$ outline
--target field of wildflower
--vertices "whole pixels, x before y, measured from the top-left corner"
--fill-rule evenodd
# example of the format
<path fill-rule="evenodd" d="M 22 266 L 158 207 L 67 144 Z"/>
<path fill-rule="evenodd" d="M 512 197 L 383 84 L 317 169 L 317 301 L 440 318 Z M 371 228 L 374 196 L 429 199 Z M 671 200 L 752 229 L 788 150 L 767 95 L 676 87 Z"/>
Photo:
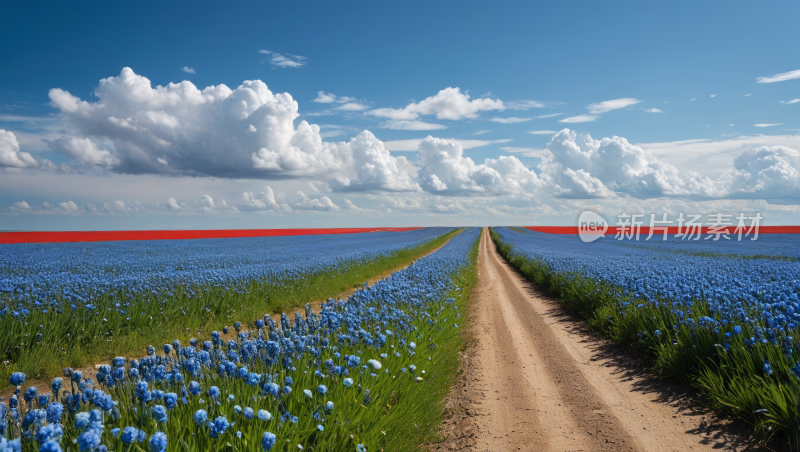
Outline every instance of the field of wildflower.
<path fill-rule="evenodd" d="M 507 228 L 494 228 L 491 233 L 500 253 L 529 279 L 584 316 L 592 327 L 620 343 L 643 350 L 659 375 L 680 380 L 697 388 L 705 401 L 720 414 L 750 422 L 757 437 L 789 445 L 793 450 L 800 447 L 800 308 L 800 234 L 763 234 L 756 240 L 703 240 L 688 243 L 672 237 L 665 241 L 618 241 L 609 236 L 591 243 L 583 243 L 574 235 L 559 235 Z"/>
<path fill-rule="evenodd" d="M 267 313 L 274 313 L 315 300 L 322 300 L 356 286 L 372 277 L 406 263 L 444 243 L 454 230 L 447 228 L 427 228 L 401 232 L 377 232 L 360 234 L 179 240 L 127 241 L 80 243 L 37 243 L 0 245 L 0 358 L 0 378 L 7 381 L 13 368 L 33 376 L 58 374 L 63 367 L 90 364 L 135 350 L 143 350 L 146 345 L 176 339 L 187 340 L 200 331 L 220 328 L 238 319 L 252 319 Z"/>
<path fill-rule="evenodd" d="M 27 374 L 15 370 L 7 380 L 18 389 L 8 402 L 0 402 L 0 451 L 179 451 L 413 450 L 430 438 L 441 419 L 441 404 L 458 366 L 458 350 L 462 345 L 458 323 L 470 289 L 476 282 L 475 267 L 479 228 L 456 232 L 444 247 L 370 286 L 365 285 L 346 300 L 328 300 L 317 313 L 307 306 L 304 314 L 274 322 L 269 315 L 251 316 L 244 310 L 230 311 L 233 326 L 185 341 L 177 339 L 146 350 L 146 355 L 134 360 L 119 356 L 101 367 L 95 379 L 86 378 L 78 371 L 68 368 L 52 381 L 50 393 L 39 393 L 36 387 L 25 388 Z M 211 265 L 188 254 L 185 259 L 160 260 L 157 256 L 136 270 L 118 262 L 138 263 L 147 250 L 130 251 L 129 260 L 111 251 L 104 262 L 121 277 L 105 284 L 112 294 L 95 292 L 91 275 L 74 282 L 68 270 L 57 274 L 61 285 L 12 285 L 11 294 L 31 294 L 10 309 L 1 322 L 13 321 L 37 332 L 36 316 L 75 316 L 84 312 L 92 322 L 108 322 L 111 315 L 131 321 L 146 307 L 175 315 L 179 301 L 198 300 L 219 289 L 217 305 L 229 303 L 253 289 L 252 281 L 266 279 L 277 287 L 296 288 L 285 281 L 308 280 L 309 269 L 337 270 L 367 253 L 386 253 L 403 245 L 378 236 L 368 247 L 361 241 L 348 244 L 361 251 L 342 256 L 348 249 L 347 243 L 327 254 L 321 241 L 310 243 L 308 254 L 299 253 L 296 241 L 285 251 L 302 257 L 256 266 L 259 257 L 251 254 L 256 270 L 240 269 L 242 262 L 227 261 L 205 272 Z M 411 230 L 406 244 L 430 240 L 445 230 L 421 232 Z M 52 290 L 59 286 L 61 298 L 40 297 L 38 290 Z M 63 253 L 60 268 L 69 268 L 70 253 Z M 176 276 L 162 286 L 163 274 Z M 144 278 L 161 271 L 160 278 Z M 241 244 L 240 253 L 253 246 Z M 97 259 L 96 270 L 105 260 Z M 235 333 L 228 341 L 222 336 Z"/>

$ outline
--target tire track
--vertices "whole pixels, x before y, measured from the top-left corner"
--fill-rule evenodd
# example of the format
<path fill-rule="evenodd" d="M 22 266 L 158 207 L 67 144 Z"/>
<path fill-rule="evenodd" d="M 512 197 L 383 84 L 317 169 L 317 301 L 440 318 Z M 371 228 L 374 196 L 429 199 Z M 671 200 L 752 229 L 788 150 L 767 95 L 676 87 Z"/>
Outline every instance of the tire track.
<path fill-rule="evenodd" d="M 528 282 L 498 254 L 485 228 L 479 248 L 479 283 L 473 295 L 470 320 L 472 338 L 464 355 L 463 373 L 451 394 L 446 408 L 453 416 L 443 426 L 449 440 L 433 448 L 438 450 L 505 451 L 662 451 L 742 450 L 754 444 L 744 444 L 726 432 L 726 427 L 714 429 L 706 425 L 706 413 L 687 410 L 665 403 L 662 397 L 667 384 L 659 389 L 647 380 L 646 371 L 632 376 L 621 362 L 630 358 L 622 353 L 611 357 L 605 348 L 615 347 L 606 340 L 591 334 L 557 303 L 536 293 Z"/>

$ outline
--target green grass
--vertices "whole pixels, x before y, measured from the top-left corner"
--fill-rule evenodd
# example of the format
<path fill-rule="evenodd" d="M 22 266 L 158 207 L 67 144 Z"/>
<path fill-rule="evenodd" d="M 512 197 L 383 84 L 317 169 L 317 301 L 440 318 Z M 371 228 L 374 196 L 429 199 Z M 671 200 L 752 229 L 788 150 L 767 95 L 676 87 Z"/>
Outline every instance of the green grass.
<path fill-rule="evenodd" d="M 535 284 L 552 294 L 559 302 L 568 306 L 586 319 L 590 327 L 622 345 L 641 350 L 657 375 L 691 385 L 698 390 L 702 402 L 724 417 L 742 420 L 752 425 L 755 437 L 779 447 L 785 446 L 792 450 L 800 450 L 800 380 L 789 370 L 797 364 L 791 356 L 783 353 L 780 345 L 763 344 L 747 347 L 743 339 L 758 335 L 748 326 L 742 326 L 741 335 L 731 334 L 729 351 L 724 346 L 726 333 L 732 333 L 732 325 L 721 327 L 717 333 L 703 328 L 691 329 L 677 319 L 666 304 L 655 305 L 636 299 L 616 286 L 577 274 L 552 272 L 545 262 L 529 260 L 513 254 L 512 246 L 501 242 L 498 235 L 492 230 L 492 238 L 500 254 Z M 705 300 L 693 300 L 691 319 L 714 315 Z M 794 331 L 791 348 L 797 350 L 800 346 L 800 331 Z M 763 368 L 766 359 L 775 373 L 767 377 Z"/>
<path fill-rule="evenodd" d="M 440 441 L 439 429 L 445 415 L 443 402 L 458 375 L 458 370 L 460 363 L 460 353 L 465 347 L 461 322 L 466 324 L 468 307 L 472 290 L 478 281 L 476 268 L 481 232 L 470 253 L 470 265 L 463 268 L 452 280 L 461 290 L 451 290 L 447 296 L 456 300 L 457 309 L 462 314 L 460 318 L 453 318 L 452 313 L 444 312 L 432 318 L 437 322 L 430 326 L 427 322 L 416 323 L 424 339 L 428 338 L 424 354 L 418 345 L 422 358 L 431 358 L 426 367 L 427 371 L 423 382 L 402 387 L 396 392 L 397 408 L 386 417 L 385 422 L 381 427 L 387 434 L 380 438 L 378 445 L 385 451 L 420 451 L 420 445 Z M 439 323 L 446 317 L 448 326 L 458 322 L 459 328 L 449 328 Z"/>
<path fill-rule="evenodd" d="M 127 301 L 122 293 L 115 297 L 109 294 L 96 300 L 94 311 L 83 309 L 71 312 L 58 313 L 52 310 L 48 313 L 34 312 L 22 323 L 9 316 L 0 319 L 0 348 L 3 363 L 0 368 L 0 387 L 7 387 L 10 374 L 18 371 L 26 373 L 30 379 L 47 378 L 59 375 L 64 367 L 80 367 L 106 361 L 115 356 L 139 357 L 147 345 L 153 344 L 157 346 L 177 338 L 184 342 L 196 335 L 209 334 L 211 330 L 229 326 L 236 320 L 249 319 L 252 323 L 266 313 L 273 314 L 317 300 L 323 300 L 359 286 L 369 279 L 404 266 L 444 244 L 461 230 L 455 230 L 414 247 L 403 249 L 375 260 L 352 263 L 344 271 L 334 268 L 286 281 L 282 286 L 253 282 L 243 291 L 214 287 L 174 287 L 171 294 L 143 295 Z M 128 313 L 124 315 L 115 310 L 115 303 L 130 301 Z M 37 343 L 35 339 L 37 333 L 42 333 L 42 339 Z M 193 297 L 188 294 L 190 289 L 200 296 Z"/>

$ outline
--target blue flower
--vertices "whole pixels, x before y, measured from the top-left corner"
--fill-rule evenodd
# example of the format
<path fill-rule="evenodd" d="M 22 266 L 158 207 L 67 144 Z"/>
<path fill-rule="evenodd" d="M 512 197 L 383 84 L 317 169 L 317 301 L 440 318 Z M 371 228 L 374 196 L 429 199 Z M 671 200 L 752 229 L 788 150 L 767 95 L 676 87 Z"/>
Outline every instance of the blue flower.
<path fill-rule="evenodd" d="M 227 419 L 223 416 L 218 416 L 210 425 L 210 435 L 212 438 L 216 438 L 223 434 L 227 429 L 230 425 Z"/>
<path fill-rule="evenodd" d="M 176 407 L 178 397 L 176 393 L 171 392 L 164 395 L 164 402 L 167 409 L 171 410 Z"/>
<path fill-rule="evenodd" d="M 0 451 L 5 452 L 21 452 L 21 438 L 19 437 L 9 442 L 5 437 L 0 436 Z"/>
<path fill-rule="evenodd" d="M 318 392 L 323 395 L 327 393 L 327 387 L 324 385 L 319 385 L 318 388 Z"/>
<path fill-rule="evenodd" d="M 54 441 L 60 441 L 63 435 L 63 431 L 61 425 L 57 424 L 47 424 L 49 425 L 42 426 L 36 434 L 36 442 L 42 443 L 53 440 Z"/>
<path fill-rule="evenodd" d="M 47 416 L 47 421 L 51 424 L 60 424 L 63 413 L 63 405 L 58 402 L 53 402 L 48 405 L 46 410 Z"/>
<path fill-rule="evenodd" d="M 209 390 L 209 394 L 212 398 L 217 399 L 220 395 L 220 391 L 218 387 L 216 386 L 212 386 Z"/>
<path fill-rule="evenodd" d="M 61 378 L 57 377 L 52 380 L 51 385 L 51 390 L 56 394 L 61 390 L 62 386 L 62 382 Z"/>
<path fill-rule="evenodd" d="M 75 415 L 75 422 L 74 426 L 76 430 L 80 431 L 87 427 L 90 421 L 89 418 L 89 413 L 85 412 L 80 412 Z"/>
<path fill-rule="evenodd" d="M 146 403 L 150 401 L 152 396 L 149 390 L 148 391 L 148 386 L 147 382 L 143 381 L 137 381 L 135 384 L 135 395 L 142 403 Z"/>
<path fill-rule="evenodd" d="M 166 423 L 168 419 L 167 411 L 165 407 L 161 405 L 155 405 L 151 410 L 151 414 L 152 418 L 156 420 L 157 423 Z"/>
<path fill-rule="evenodd" d="M 121 435 L 121 439 L 124 444 L 132 444 L 138 440 L 139 431 L 136 427 L 128 426 L 123 429 Z"/>
<path fill-rule="evenodd" d="M 333 410 L 334 406 L 334 402 L 330 401 L 329 400 L 326 404 L 326 410 L 329 412 Z"/>
<path fill-rule="evenodd" d="M 202 409 L 198 409 L 194 414 L 194 419 L 195 423 L 200 424 L 202 424 L 206 422 L 207 418 L 207 412 Z"/>
<path fill-rule="evenodd" d="M 244 409 L 244 417 L 249 420 L 251 420 L 254 416 L 254 411 L 252 408 L 248 407 Z"/>
<path fill-rule="evenodd" d="M 272 415 L 268 411 L 261 409 L 257 412 L 257 418 L 263 421 L 268 421 L 272 419 Z"/>
<path fill-rule="evenodd" d="M 60 445 L 57 441 L 53 440 L 47 440 L 46 442 L 42 443 L 39 449 L 39 452 L 62 452 Z M 0 442 L 0 451 L 4 450 Z"/>
<path fill-rule="evenodd" d="M 25 374 L 21 372 L 16 372 L 11 375 L 10 380 L 10 384 L 13 386 L 19 386 L 23 384 L 26 378 L 26 374 Z"/>
<path fill-rule="evenodd" d="M 167 435 L 162 432 L 157 432 L 149 439 L 149 444 L 151 452 L 165 452 L 167 445 Z"/>
<path fill-rule="evenodd" d="M 36 398 L 38 394 L 38 390 L 35 386 L 30 386 L 25 392 L 23 397 L 26 402 L 30 405 L 31 402 Z"/>
<path fill-rule="evenodd" d="M 343 381 L 344 386 L 349 387 L 351 387 L 353 384 L 353 379 L 351 378 L 345 378 Z"/>
<path fill-rule="evenodd" d="M 262 441 L 261 444 L 264 451 L 269 451 L 273 447 L 276 442 L 276 435 L 269 432 L 265 432 L 262 437 Z"/>
<path fill-rule="evenodd" d="M 79 435 L 78 440 L 78 444 L 81 451 L 93 451 L 100 446 L 101 440 L 101 432 L 96 430 L 90 429 Z"/>
<path fill-rule="evenodd" d="M 195 381 L 191 381 L 189 385 L 188 390 L 192 395 L 198 395 L 200 394 L 202 390 L 199 383 Z"/>

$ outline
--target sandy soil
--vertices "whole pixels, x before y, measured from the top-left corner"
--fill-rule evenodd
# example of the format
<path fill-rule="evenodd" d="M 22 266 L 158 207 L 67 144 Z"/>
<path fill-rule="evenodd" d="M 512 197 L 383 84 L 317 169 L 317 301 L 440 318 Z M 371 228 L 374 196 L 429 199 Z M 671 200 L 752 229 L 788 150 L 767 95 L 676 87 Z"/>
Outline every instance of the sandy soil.
<path fill-rule="evenodd" d="M 429 445 L 434 450 L 505 451 L 647 451 L 760 450 L 741 425 L 721 421 L 697 405 L 689 388 L 660 381 L 650 376 L 639 358 L 589 331 L 582 320 L 555 301 L 540 293 L 499 255 L 485 229 L 480 246 L 479 261 L 479 283 L 473 295 L 468 345 L 463 357 L 462 373 L 448 398 L 446 408 L 450 415 L 444 426 L 445 443 Z"/>

